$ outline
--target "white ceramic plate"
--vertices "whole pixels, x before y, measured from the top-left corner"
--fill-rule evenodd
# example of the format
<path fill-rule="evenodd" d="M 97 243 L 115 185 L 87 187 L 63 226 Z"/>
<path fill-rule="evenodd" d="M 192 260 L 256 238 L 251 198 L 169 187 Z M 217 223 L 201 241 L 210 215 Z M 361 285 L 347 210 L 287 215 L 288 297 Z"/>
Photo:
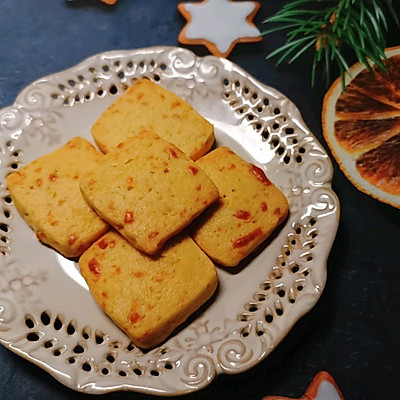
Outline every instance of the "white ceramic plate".
<path fill-rule="evenodd" d="M 47 371 L 66 386 L 82 392 L 99 393 L 120 390 L 129 390 L 158 395 L 178 395 L 198 390 L 206 386 L 220 373 L 231 374 L 243 372 L 263 360 L 285 336 L 299 318 L 312 308 L 322 293 L 326 278 L 326 262 L 337 230 L 340 204 L 331 189 L 332 166 L 327 154 L 306 127 L 296 107 L 281 93 L 258 82 L 237 66 L 226 60 L 212 56 L 199 58 L 189 51 L 178 48 L 155 47 L 129 51 L 115 51 L 97 55 L 65 71 L 36 81 L 21 92 L 14 105 L 0 111 L 0 174 L 2 209 L 0 215 L 0 341 L 4 346 Z M 91 140 L 90 127 L 105 108 L 111 104 L 133 80 L 142 77 L 147 77 L 180 95 L 215 125 L 217 145 L 227 145 L 243 157 L 264 169 L 270 178 L 288 197 L 291 215 L 283 226 L 244 266 L 230 270 L 218 268 L 220 287 L 215 297 L 162 345 L 149 352 L 144 352 L 132 345 L 126 335 L 111 322 L 95 303 L 75 263 L 64 258 L 51 249 L 40 244 L 31 230 L 16 211 L 5 185 L 5 176 L 19 167 L 59 147 L 73 136 L 80 135 Z"/>

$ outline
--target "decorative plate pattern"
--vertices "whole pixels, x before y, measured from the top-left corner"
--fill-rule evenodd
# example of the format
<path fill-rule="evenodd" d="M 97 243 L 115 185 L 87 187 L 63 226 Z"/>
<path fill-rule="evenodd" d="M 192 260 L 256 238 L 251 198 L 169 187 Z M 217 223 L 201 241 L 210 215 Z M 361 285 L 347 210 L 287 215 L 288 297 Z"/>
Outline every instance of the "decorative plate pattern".
<path fill-rule="evenodd" d="M 129 390 L 157 395 L 179 395 L 204 388 L 219 374 L 235 374 L 245 371 L 263 360 L 285 336 L 299 318 L 312 308 L 322 293 L 326 279 L 326 262 L 338 227 L 339 203 L 331 188 L 332 168 L 327 154 L 306 127 L 297 108 L 281 93 L 258 82 L 237 66 L 226 60 L 211 56 L 200 58 L 187 50 L 171 47 L 155 47 L 129 51 L 114 51 L 94 56 L 67 70 L 36 81 L 21 92 L 13 105 L 0 111 L 0 178 L 1 201 L 0 224 L 0 341 L 4 346 L 47 371 L 66 386 L 82 392 L 99 393 L 121 390 Z M 177 93 L 215 125 L 217 145 L 227 145 L 244 158 L 265 169 L 269 177 L 285 194 L 289 200 L 290 214 L 285 224 L 246 264 L 233 269 L 218 268 L 220 287 L 213 299 L 194 315 L 162 345 L 150 351 L 142 352 L 105 315 L 95 303 L 75 263 L 38 242 L 31 230 L 16 211 L 5 184 L 6 175 L 19 167 L 59 147 L 73 136 L 79 135 L 91 140 L 90 127 L 103 111 L 136 79 L 146 77 Z"/>

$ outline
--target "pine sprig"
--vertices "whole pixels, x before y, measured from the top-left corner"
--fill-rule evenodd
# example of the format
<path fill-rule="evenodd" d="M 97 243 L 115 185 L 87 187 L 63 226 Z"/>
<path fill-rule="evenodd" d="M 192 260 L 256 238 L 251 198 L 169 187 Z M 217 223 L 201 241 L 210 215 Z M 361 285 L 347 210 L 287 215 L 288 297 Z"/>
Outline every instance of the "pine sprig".
<path fill-rule="evenodd" d="M 261 33 L 265 35 L 282 30 L 287 31 L 287 39 L 286 43 L 269 54 L 267 58 L 279 56 L 277 64 L 281 64 L 285 59 L 290 65 L 309 50 L 314 50 L 311 72 L 311 84 L 314 86 L 318 64 L 323 64 L 326 78 L 328 84 L 331 77 L 331 65 L 336 65 L 341 77 L 344 88 L 345 72 L 350 73 L 350 69 L 344 53 L 346 49 L 350 49 L 358 61 L 370 69 L 373 63 L 384 71 L 385 50 L 386 46 L 385 35 L 388 30 L 387 14 L 389 14 L 398 26 L 399 22 L 391 0 L 293 0 L 284 6 L 278 13 L 263 22 L 267 24 L 276 23 L 281 25 Z"/>

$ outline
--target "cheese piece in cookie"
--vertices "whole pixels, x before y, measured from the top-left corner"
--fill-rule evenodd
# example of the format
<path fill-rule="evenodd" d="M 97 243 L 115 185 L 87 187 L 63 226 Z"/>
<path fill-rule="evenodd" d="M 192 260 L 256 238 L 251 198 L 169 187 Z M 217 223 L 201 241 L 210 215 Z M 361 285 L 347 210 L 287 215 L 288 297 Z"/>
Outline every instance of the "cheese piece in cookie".
<path fill-rule="evenodd" d="M 245 161 L 227 147 L 219 147 L 196 162 L 208 175 L 216 185 L 220 193 L 220 199 L 200 216 L 191 227 L 191 233 L 194 240 L 211 259 L 224 266 L 235 266 L 244 258 L 256 249 L 275 229 L 285 218 L 288 212 L 288 203 L 282 192 L 269 180 L 261 169 L 254 165 Z"/>
<path fill-rule="evenodd" d="M 101 217 L 115 227 L 132 245 L 149 254 L 154 254 L 158 252 L 166 240 L 183 229 L 219 196 L 217 188 L 207 175 L 177 147 L 150 131 L 143 131 L 119 145 L 104 156 L 103 163 L 93 172 L 87 174 L 81 178 L 81 189 L 87 201 L 98 213 Z"/>
<path fill-rule="evenodd" d="M 7 184 L 13 201 L 20 214 L 34 230 L 39 240 L 51 246 L 65 256 L 70 258 L 77 257 L 108 229 L 108 224 L 101 219 L 97 215 L 86 202 L 81 193 L 79 183 L 80 175 L 95 165 L 104 155 L 95 149 L 91 143 L 81 137 L 74 137 L 62 147 L 49 154 L 45 155 L 7 176 Z"/>
<path fill-rule="evenodd" d="M 183 322 L 212 296 L 216 289 L 218 282 L 215 266 L 187 234 L 177 235 L 158 256 L 149 256 L 136 249 L 115 231 L 111 230 L 89 248 L 81 257 L 79 261 L 80 270 L 87 283 L 94 298 L 103 310 L 132 340 L 138 347 L 151 348 L 161 343 Z"/>
<path fill-rule="evenodd" d="M 198 159 L 209 151 L 215 139 L 213 126 L 185 101 L 170 91 L 147 79 L 142 79 L 137 81 L 102 114 L 92 127 L 92 135 L 100 150 L 106 153 L 128 138 L 144 130 L 152 130 L 169 142 L 173 143 L 194 160 Z"/>

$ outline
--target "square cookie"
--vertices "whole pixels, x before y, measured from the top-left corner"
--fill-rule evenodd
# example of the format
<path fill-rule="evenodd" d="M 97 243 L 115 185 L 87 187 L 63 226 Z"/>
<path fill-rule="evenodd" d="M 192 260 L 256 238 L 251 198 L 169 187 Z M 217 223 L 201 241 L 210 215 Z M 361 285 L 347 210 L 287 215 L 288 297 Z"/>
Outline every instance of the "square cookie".
<path fill-rule="evenodd" d="M 137 81 L 101 115 L 92 127 L 92 135 L 101 151 L 106 153 L 128 138 L 133 136 L 143 130 L 152 130 L 169 142 L 173 143 L 194 160 L 198 159 L 210 149 L 215 139 L 213 126 L 186 102 L 175 94 L 159 85 L 147 79 L 142 79 Z"/>
<path fill-rule="evenodd" d="M 144 131 L 122 143 L 105 155 L 102 163 L 96 170 L 83 176 L 81 180 L 81 188 L 85 198 L 101 217 L 112 225 L 135 247 L 149 254 L 156 254 L 167 239 L 181 231 L 219 196 L 217 188 L 207 175 L 179 149 L 153 132 Z"/>
<path fill-rule="evenodd" d="M 177 235 L 158 256 L 149 256 L 136 249 L 115 231 L 111 230 L 89 248 L 80 258 L 79 265 L 82 274 L 86 281 L 95 300 L 107 315 L 127 334 L 136 345 L 142 348 L 151 348 L 161 343 L 182 323 L 195 311 L 209 299 L 217 288 L 218 282 L 215 266 L 187 234 Z"/>
<path fill-rule="evenodd" d="M 49 154 L 45 155 L 7 176 L 7 184 L 13 201 L 20 214 L 34 230 L 38 239 L 54 248 L 66 257 L 73 258 L 78 256 L 108 229 L 108 224 L 101 219 L 91 208 L 84 199 L 81 193 L 79 182 L 81 174 L 95 165 L 104 155 L 95 149 L 91 143 L 81 137 L 74 137 L 62 147 Z"/>
<path fill-rule="evenodd" d="M 229 267 L 235 266 L 244 258 L 256 249 L 275 229 L 286 217 L 288 212 L 288 203 L 282 192 L 269 180 L 261 169 L 252 164 L 245 161 L 227 147 L 221 147 L 211 152 L 197 161 L 198 166 L 207 173 L 216 185 L 220 194 L 219 200 L 199 217 L 190 228 L 192 236 L 195 241 L 210 258 L 221 265 Z"/>

